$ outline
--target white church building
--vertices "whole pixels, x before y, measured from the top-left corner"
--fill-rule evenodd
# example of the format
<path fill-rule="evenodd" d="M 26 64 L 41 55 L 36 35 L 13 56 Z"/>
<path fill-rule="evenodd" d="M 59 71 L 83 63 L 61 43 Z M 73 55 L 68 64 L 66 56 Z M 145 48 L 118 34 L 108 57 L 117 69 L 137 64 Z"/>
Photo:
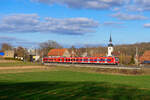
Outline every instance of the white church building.
<path fill-rule="evenodd" d="M 110 38 L 108 46 L 108 51 L 107 56 L 109 57 L 110 56 L 114 56 L 112 55 L 113 49 L 113 47 L 111 35 L 110 34 Z"/>

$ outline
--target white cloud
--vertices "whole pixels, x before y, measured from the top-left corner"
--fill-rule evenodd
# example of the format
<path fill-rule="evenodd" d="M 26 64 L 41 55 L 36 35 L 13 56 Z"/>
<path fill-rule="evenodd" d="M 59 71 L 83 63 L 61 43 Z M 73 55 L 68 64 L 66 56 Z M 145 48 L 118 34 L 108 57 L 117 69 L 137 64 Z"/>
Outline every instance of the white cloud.
<path fill-rule="evenodd" d="M 37 47 L 39 43 L 30 41 L 27 40 L 14 37 L 4 36 L 0 36 L 0 45 L 4 43 L 6 43 L 10 44 L 15 47 L 20 46 L 26 47 L 30 47 L 34 46 Z"/>
<path fill-rule="evenodd" d="M 148 24 L 144 24 L 145 29 L 146 28 L 150 28 L 150 23 L 146 23 Z"/>
<path fill-rule="evenodd" d="M 103 25 L 109 27 L 109 26 L 112 27 L 123 27 L 124 25 L 123 24 L 125 23 L 119 22 L 107 21 L 108 22 L 104 22 Z"/>
<path fill-rule="evenodd" d="M 124 23 L 119 22 L 107 21 L 109 22 L 104 22 L 105 25 L 119 25 Z"/>
<path fill-rule="evenodd" d="M 117 18 L 121 20 L 145 20 L 149 18 L 141 15 L 135 15 L 131 14 L 133 15 L 129 14 L 121 13 L 115 13 L 117 14 L 113 14 L 110 16 Z"/>
<path fill-rule="evenodd" d="M 43 3 L 51 5 L 52 4 L 57 4 L 64 5 L 70 8 L 85 9 L 95 9 L 99 10 L 104 9 L 110 9 L 110 8 L 122 6 L 130 1 L 131 0 L 32 0 L 30 1 L 36 2 Z"/>
<path fill-rule="evenodd" d="M 14 37 L 1 36 L 0 37 L 0 41 L 6 41 L 4 42 L 9 41 L 14 41 L 18 40 Z"/>
<path fill-rule="evenodd" d="M 99 24 L 98 22 L 91 19 L 85 18 L 63 18 L 65 19 L 54 18 L 48 17 L 44 19 L 41 21 L 39 16 L 36 14 L 14 14 L 12 15 L 8 15 L 0 19 L 0 32 L 6 32 L 13 33 L 11 32 L 18 33 L 36 32 L 47 33 L 54 33 L 61 34 L 76 35 L 80 35 L 92 32 L 95 32 L 95 28 L 97 28 Z"/>
<path fill-rule="evenodd" d="M 129 5 L 127 5 L 126 9 L 128 9 L 130 11 L 141 11 L 139 12 L 146 11 L 150 11 L 150 0 L 133 0 L 133 2 Z"/>

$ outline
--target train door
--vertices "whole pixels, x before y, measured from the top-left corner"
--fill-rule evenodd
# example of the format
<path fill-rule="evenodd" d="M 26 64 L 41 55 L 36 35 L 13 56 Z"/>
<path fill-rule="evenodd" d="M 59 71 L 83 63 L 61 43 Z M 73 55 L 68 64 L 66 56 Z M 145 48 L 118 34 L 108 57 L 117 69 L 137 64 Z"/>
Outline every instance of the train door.
<path fill-rule="evenodd" d="M 97 58 L 97 63 L 99 63 L 99 58 Z"/>
<path fill-rule="evenodd" d="M 64 58 L 64 62 L 66 62 L 66 58 Z"/>
<path fill-rule="evenodd" d="M 88 63 L 90 63 L 90 58 L 88 56 Z"/>
<path fill-rule="evenodd" d="M 107 58 L 105 58 L 105 65 L 107 62 Z"/>
<path fill-rule="evenodd" d="M 114 58 L 114 63 L 117 64 L 119 64 L 119 58 L 117 57 Z"/>

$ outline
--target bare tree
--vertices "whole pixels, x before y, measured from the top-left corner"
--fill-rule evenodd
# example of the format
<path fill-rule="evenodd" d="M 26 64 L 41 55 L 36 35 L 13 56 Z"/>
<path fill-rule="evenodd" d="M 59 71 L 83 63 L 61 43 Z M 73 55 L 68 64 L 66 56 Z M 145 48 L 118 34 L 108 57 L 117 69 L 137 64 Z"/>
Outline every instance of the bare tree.
<path fill-rule="evenodd" d="M 15 54 L 15 56 L 19 57 L 23 57 L 25 62 L 26 59 L 27 60 L 29 61 L 30 57 L 29 59 L 29 54 L 26 48 L 24 48 L 20 46 L 16 48 L 14 48 Z"/>
<path fill-rule="evenodd" d="M 62 48 L 62 46 L 55 41 L 51 40 L 47 40 L 49 41 L 38 44 L 40 45 L 41 53 L 42 51 L 42 56 L 47 56 L 48 53 L 50 49 L 57 48 Z"/>
<path fill-rule="evenodd" d="M 2 49 L 3 51 L 8 50 L 12 50 L 12 46 L 11 45 L 7 43 L 3 43 L 2 45 Z"/>
<path fill-rule="evenodd" d="M 15 50 L 15 54 L 19 57 L 24 57 L 24 55 L 26 52 L 25 48 L 24 48 L 20 46 L 21 47 L 16 48 Z"/>

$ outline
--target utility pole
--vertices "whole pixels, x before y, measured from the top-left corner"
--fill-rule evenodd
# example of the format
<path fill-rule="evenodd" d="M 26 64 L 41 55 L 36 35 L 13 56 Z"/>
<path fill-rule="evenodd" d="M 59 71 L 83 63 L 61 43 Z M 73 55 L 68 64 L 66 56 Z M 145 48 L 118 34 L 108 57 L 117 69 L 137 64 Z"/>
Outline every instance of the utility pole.
<path fill-rule="evenodd" d="M 137 66 L 138 66 L 138 62 L 139 64 L 138 59 L 138 47 L 136 47 L 136 58 L 135 56 Z"/>

